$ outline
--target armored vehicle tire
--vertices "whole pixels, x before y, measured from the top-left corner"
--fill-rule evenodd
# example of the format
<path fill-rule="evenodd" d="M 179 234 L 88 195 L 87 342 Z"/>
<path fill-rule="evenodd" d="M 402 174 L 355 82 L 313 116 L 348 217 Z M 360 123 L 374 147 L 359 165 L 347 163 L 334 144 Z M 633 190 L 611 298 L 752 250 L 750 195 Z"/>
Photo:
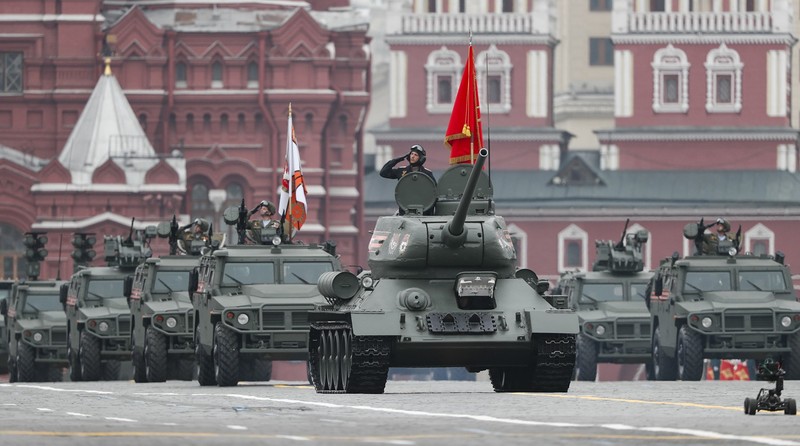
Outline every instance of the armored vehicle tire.
<path fill-rule="evenodd" d="M 748 415 L 755 415 L 757 410 L 757 400 L 749 397 L 745 399 L 744 404 L 744 413 Z"/>
<path fill-rule="evenodd" d="M 9 377 L 9 383 L 13 383 L 17 381 L 17 372 L 16 368 L 15 359 L 10 357 L 10 352 L 9 355 L 8 363 Z"/>
<path fill-rule="evenodd" d="M 676 348 L 677 352 L 678 379 L 685 381 L 699 381 L 703 375 L 703 368 L 704 364 L 703 357 L 703 340 L 700 334 L 690 329 L 687 325 L 683 325 L 679 331 Z"/>
<path fill-rule="evenodd" d="M 109 381 L 116 380 L 120 379 L 121 366 L 121 362 L 117 360 L 110 360 L 108 361 L 102 362 L 102 367 L 101 380 L 105 381 Z"/>
<path fill-rule="evenodd" d="M 313 385 L 318 393 L 349 393 L 378 394 L 383 393 L 388 375 L 391 346 L 391 338 L 370 336 L 353 336 L 350 324 L 337 322 L 318 322 L 311 325 L 309 349 L 309 368 Z"/>
<path fill-rule="evenodd" d="M 796 400 L 792 398 L 787 398 L 785 401 L 786 406 L 785 404 L 784 413 L 787 415 L 796 415 L 797 411 L 796 402 Z"/>
<path fill-rule="evenodd" d="M 35 359 L 36 354 L 34 348 L 18 339 L 17 341 L 16 370 L 16 380 L 19 382 L 32 382 L 37 381 L 37 373 Z"/>
<path fill-rule="evenodd" d="M 167 340 L 165 335 L 155 330 L 152 326 L 148 326 L 145 331 L 144 360 L 146 373 L 146 377 L 149 382 L 165 382 L 167 378 Z"/>
<path fill-rule="evenodd" d="M 131 359 L 132 363 L 133 373 L 133 378 L 134 382 L 139 383 L 144 383 L 148 382 L 147 380 L 144 361 L 144 356 L 143 352 L 134 345 L 132 349 Z"/>
<path fill-rule="evenodd" d="M 800 332 L 796 332 L 787 336 L 787 343 L 791 351 L 787 358 L 783 362 L 783 367 L 786 372 L 785 379 L 790 380 L 800 380 Z"/>
<path fill-rule="evenodd" d="M 81 378 L 85 381 L 95 381 L 99 380 L 103 371 L 100 356 L 100 340 L 84 331 L 80 329 L 79 334 L 79 343 L 78 360 Z"/>
<path fill-rule="evenodd" d="M 577 348 L 575 370 L 575 379 L 579 381 L 595 381 L 597 373 L 597 366 L 598 344 L 587 336 L 579 334 L 577 338 Z"/>
<path fill-rule="evenodd" d="M 72 348 L 71 343 L 71 339 L 68 334 L 67 356 L 68 362 L 68 373 L 70 381 L 75 382 L 82 381 L 80 370 L 79 358 L 77 352 Z"/>
<path fill-rule="evenodd" d="M 213 350 L 214 370 L 214 376 L 218 385 L 223 387 L 230 386 L 236 386 L 239 380 L 240 360 L 238 341 L 236 333 L 222 325 L 219 321 L 215 326 Z"/>
<path fill-rule="evenodd" d="M 664 352 L 661 346 L 660 333 L 660 329 L 657 325 L 654 330 L 652 344 L 653 366 L 655 379 L 661 381 L 673 381 L 676 379 L 677 369 L 677 365 L 674 358 L 669 358 Z"/>
<path fill-rule="evenodd" d="M 203 348 L 199 341 L 199 329 L 196 329 L 195 336 L 195 356 L 197 367 L 197 377 L 198 383 L 202 386 L 217 385 L 214 375 L 214 365 L 213 356 L 205 353 Z"/>

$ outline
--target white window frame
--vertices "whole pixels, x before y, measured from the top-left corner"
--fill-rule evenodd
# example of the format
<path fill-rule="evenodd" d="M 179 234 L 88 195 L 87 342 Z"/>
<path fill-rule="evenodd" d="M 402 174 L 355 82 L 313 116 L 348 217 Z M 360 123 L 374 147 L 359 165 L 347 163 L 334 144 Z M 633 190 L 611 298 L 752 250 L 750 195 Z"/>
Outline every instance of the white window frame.
<path fill-rule="evenodd" d="M 742 76 L 743 64 L 737 52 L 722 43 L 719 48 L 709 51 L 705 64 L 706 72 L 706 111 L 710 113 L 738 113 L 742 108 Z M 720 75 L 731 75 L 731 103 L 717 103 L 717 77 Z"/>
<path fill-rule="evenodd" d="M 577 269 L 581 271 L 588 271 L 588 233 L 575 224 L 572 224 L 567 227 L 558 233 L 558 271 L 561 273 Z M 573 266 L 566 266 L 566 260 L 567 254 L 566 250 L 567 242 L 575 240 L 581 241 L 581 266 L 577 268 Z"/>
<path fill-rule="evenodd" d="M 744 233 L 744 244 L 745 252 L 752 252 L 753 243 L 757 240 L 768 240 L 768 255 L 774 255 L 775 251 L 775 233 L 763 224 L 759 223 Z"/>
<path fill-rule="evenodd" d="M 476 72 L 481 106 L 481 113 L 508 113 L 511 109 L 511 73 L 512 66 L 509 55 L 492 44 L 488 49 L 479 53 L 476 58 Z M 486 84 L 487 68 L 487 58 L 488 60 L 488 74 L 493 75 L 501 75 L 500 96 L 500 102 L 489 105 L 488 100 L 488 85 Z"/>
<path fill-rule="evenodd" d="M 425 67 L 427 75 L 427 95 L 426 106 L 427 112 L 433 114 L 446 113 L 451 114 L 460 81 L 461 71 L 463 68 L 461 64 L 460 56 L 456 51 L 450 50 L 443 46 L 441 48 L 430 53 Z M 451 92 L 452 102 L 446 104 L 438 103 L 438 77 L 443 75 L 452 77 Z"/>
<path fill-rule="evenodd" d="M 685 113 L 689 110 L 688 77 L 688 73 L 690 66 L 686 54 L 682 49 L 675 48 L 670 43 L 667 47 L 656 51 L 651 65 L 653 70 L 653 110 L 657 113 Z M 666 103 L 662 101 L 662 93 L 664 88 L 663 77 L 670 74 L 678 76 L 679 90 L 678 103 Z"/>

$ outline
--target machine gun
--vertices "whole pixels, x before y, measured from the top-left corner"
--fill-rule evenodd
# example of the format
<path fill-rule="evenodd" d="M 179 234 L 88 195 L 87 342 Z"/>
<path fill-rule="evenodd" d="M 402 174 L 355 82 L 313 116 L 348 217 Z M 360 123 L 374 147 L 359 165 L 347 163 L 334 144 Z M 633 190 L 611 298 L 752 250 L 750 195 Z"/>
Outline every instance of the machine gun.
<path fill-rule="evenodd" d="M 741 237 L 741 225 L 737 233 L 736 241 L 722 240 L 716 243 L 715 250 L 713 245 L 707 246 L 705 235 L 705 230 L 716 225 L 717 221 L 706 225 L 703 218 L 697 223 L 689 223 L 685 225 L 683 231 L 684 237 L 694 242 L 695 248 L 695 255 L 728 255 L 732 256 L 739 252 L 739 241 Z"/>
<path fill-rule="evenodd" d="M 626 236 L 627 229 L 629 224 L 630 220 L 631 219 L 627 218 L 619 241 L 614 247 L 615 250 L 620 251 L 624 250 L 624 243 Z"/>
<path fill-rule="evenodd" d="M 176 255 L 178 250 L 178 242 L 181 229 L 178 224 L 175 213 L 171 222 L 162 222 L 157 227 L 157 233 L 160 238 L 168 238 L 169 247 L 170 247 L 169 255 Z"/>
<path fill-rule="evenodd" d="M 786 415 L 796 415 L 796 401 L 791 398 L 782 399 L 781 396 L 783 389 L 785 370 L 781 367 L 781 363 L 768 358 L 759 365 L 757 374 L 758 379 L 775 383 L 775 389 L 762 388 L 755 399 L 751 398 L 746 398 L 744 402 L 744 413 L 750 415 L 755 415 L 759 410 L 772 412 L 783 410 Z"/>
<path fill-rule="evenodd" d="M 135 218 L 132 219 L 128 237 L 124 239 L 120 236 L 104 236 L 104 249 L 105 259 L 109 267 L 117 267 L 122 269 L 135 268 L 139 263 L 152 255 L 152 251 L 149 246 L 150 240 L 157 235 L 157 228 L 154 226 L 147 226 L 143 232 L 135 232 L 134 227 Z"/>
<path fill-rule="evenodd" d="M 627 219 L 619 242 L 615 243 L 610 240 L 599 240 L 595 241 L 596 249 L 595 261 L 592 267 L 592 271 L 608 271 L 614 273 L 632 273 L 644 271 L 644 263 L 642 253 L 642 246 L 649 240 L 649 233 L 644 230 L 640 230 L 635 233 L 628 234 L 627 231 L 630 219 Z"/>
<path fill-rule="evenodd" d="M 264 225 L 261 220 L 250 220 L 248 219 L 264 206 L 269 207 L 274 215 L 275 210 L 273 205 L 266 201 L 262 201 L 252 209 L 248 211 L 245 205 L 244 198 L 238 207 L 234 206 L 228 207 L 223 213 L 223 218 L 226 224 L 233 226 L 235 225 L 238 236 L 238 244 L 244 244 L 248 242 L 255 244 L 274 245 L 280 245 L 284 240 L 282 227 L 277 220 L 270 220 L 271 225 Z"/>

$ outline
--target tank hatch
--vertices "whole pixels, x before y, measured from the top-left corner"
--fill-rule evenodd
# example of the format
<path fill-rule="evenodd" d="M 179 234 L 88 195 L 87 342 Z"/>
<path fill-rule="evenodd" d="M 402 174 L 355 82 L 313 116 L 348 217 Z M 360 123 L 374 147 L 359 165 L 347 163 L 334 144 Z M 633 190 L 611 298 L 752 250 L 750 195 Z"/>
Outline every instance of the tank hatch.
<path fill-rule="evenodd" d="M 395 189 L 395 199 L 400 209 L 407 215 L 426 215 L 430 213 L 436 201 L 437 187 L 436 183 L 428 176 L 421 173 L 413 172 L 403 176 L 398 182 Z"/>
<path fill-rule="evenodd" d="M 437 190 L 438 194 L 435 211 L 435 215 L 454 215 L 462 195 L 466 187 L 473 165 L 455 165 L 444 172 L 438 182 Z M 478 178 L 467 215 L 487 215 L 493 212 L 493 188 L 487 172 L 481 172 Z"/>

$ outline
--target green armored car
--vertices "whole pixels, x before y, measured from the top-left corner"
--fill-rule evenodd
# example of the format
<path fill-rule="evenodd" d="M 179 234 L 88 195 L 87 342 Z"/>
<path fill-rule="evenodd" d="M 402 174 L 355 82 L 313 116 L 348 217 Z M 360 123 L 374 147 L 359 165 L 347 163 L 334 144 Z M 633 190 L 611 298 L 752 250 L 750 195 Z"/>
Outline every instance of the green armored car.
<path fill-rule="evenodd" d="M 343 269 L 332 242 L 322 245 L 312 244 L 284 243 L 285 238 L 277 235 L 273 239 L 264 237 L 265 245 L 234 245 L 223 247 L 201 257 L 199 269 L 190 279 L 196 326 L 195 337 L 198 380 L 201 385 L 235 386 L 241 380 L 254 380 L 263 381 L 271 379 L 272 360 L 307 360 L 309 326 L 308 313 L 316 306 L 326 302 L 317 289 L 317 282 L 322 274 Z M 226 210 L 226 223 L 235 224 L 249 214 L 233 207 Z M 242 232 L 248 230 L 246 222 L 238 225 L 241 241 L 246 240 Z"/>
<path fill-rule="evenodd" d="M 577 339 L 577 353 L 575 369 L 575 379 L 583 381 L 595 381 L 598 363 L 645 363 L 649 375 L 651 358 L 650 339 L 650 315 L 645 304 L 645 292 L 653 272 L 644 272 L 644 263 L 642 257 L 642 248 L 650 236 L 645 230 L 626 235 L 627 223 L 619 243 L 608 240 L 596 241 L 596 259 L 591 272 L 566 272 L 561 276 L 553 294 L 562 294 L 567 296 L 570 307 L 576 309 L 580 323 L 580 332 Z"/>
<path fill-rule="evenodd" d="M 695 255 L 682 258 L 676 253 L 662 261 L 651 282 L 647 302 L 651 314 L 653 363 L 655 378 L 659 380 L 699 380 L 703 377 L 704 359 L 760 359 L 771 358 L 780 360 L 786 372 L 786 379 L 800 379 L 800 302 L 796 301 L 789 268 L 784 262 L 784 256 L 779 252 L 774 255 L 740 255 L 734 241 L 726 240 L 719 241 L 715 252 L 704 253 L 702 249 L 705 225 L 689 223 L 684 229 L 684 237 L 695 240 L 697 251 Z"/>
<path fill-rule="evenodd" d="M 104 236 L 105 259 L 109 266 L 79 269 L 61 289 L 61 297 L 68 320 L 67 329 L 68 344 L 69 374 L 72 381 L 114 380 L 118 378 L 122 361 L 131 358 L 131 316 L 124 290 L 125 280 L 142 260 L 150 256 L 150 249 L 147 245 L 147 240 L 156 234 L 154 225 L 145 231 L 144 240 L 133 240 L 133 228 L 127 240 L 117 236 Z"/>
<path fill-rule="evenodd" d="M 8 352 L 8 342 L 5 318 L 0 318 L 0 374 L 8 373 L 8 361 L 9 357 Z M 14 281 L 10 280 L 0 280 L 0 305 L 7 299 Z"/>
<path fill-rule="evenodd" d="M 410 172 L 398 180 L 394 195 L 402 213 L 378 218 L 369 246 L 369 272 L 357 276 L 349 272 L 327 273 L 320 278 L 318 288 L 330 303 L 312 312 L 309 358 L 313 383 L 318 393 L 383 393 L 389 367 L 463 367 L 472 373 L 487 369 L 494 391 L 567 392 L 574 366 L 578 317 L 566 304 L 566 299 L 557 301 L 544 294 L 549 285 L 529 269 L 518 269 L 515 249 L 503 218 L 495 214 L 490 176 L 481 171 L 489 152 L 482 148 L 475 165 L 457 165 L 448 169 L 436 183 L 424 173 Z"/>
<path fill-rule="evenodd" d="M 9 381 L 16 382 L 62 381 L 63 369 L 67 364 L 66 351 L 66 317 L 59 301 L 59 290 L 64 281 L 31 281 L 14 283 L 9 298 L 0 302 L 0 311 L 3 315 L 6 323 L 5 335 L 8 340 Z"/>

